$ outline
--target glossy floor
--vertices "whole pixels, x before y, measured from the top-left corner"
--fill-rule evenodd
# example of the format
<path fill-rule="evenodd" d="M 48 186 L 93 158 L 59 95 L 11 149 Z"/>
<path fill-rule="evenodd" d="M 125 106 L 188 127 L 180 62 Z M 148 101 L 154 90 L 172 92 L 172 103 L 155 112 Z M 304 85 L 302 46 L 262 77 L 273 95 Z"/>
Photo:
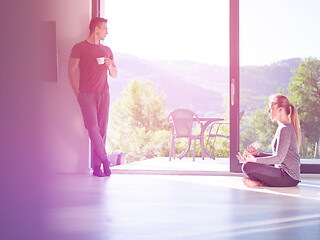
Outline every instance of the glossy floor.
<path fill-rule="evenodd" d="M 203 176 L 169 175 L 114 174 L 110 177 L 101 178 L 93 177 L 88 174 L 58 174 L 53 183 L 54 194 L 52 198 L 51 209 L 48 215 L 48 225 L 51 230 L 53 239 L 100 240 L 104 239 L 129 240 L 149 240 L 184 239 L 188 240 L 225 239 L 315 239 L 319 240 L 320 232 L 320 175 L 303 175 L 303 180 L 298 187 L 290 188 L 272 188 L 260 187 L 255 189 L 244 187 L 241 182 L 241 176 Z"/>

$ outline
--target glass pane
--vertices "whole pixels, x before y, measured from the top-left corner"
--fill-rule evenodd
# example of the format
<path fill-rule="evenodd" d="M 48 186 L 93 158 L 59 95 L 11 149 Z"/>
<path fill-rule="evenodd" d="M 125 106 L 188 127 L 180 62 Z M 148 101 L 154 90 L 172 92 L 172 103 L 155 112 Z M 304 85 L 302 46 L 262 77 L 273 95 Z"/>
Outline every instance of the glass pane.
<path fill-rule="evenodd" d="M 301 123 L 302 137 L 300 153 L 303 164 L 320 164 L 319 157 L 319 149 L 320 129 L 319 125 L 320 111 L 319 83 L 320 79 L 320 34 L 318 30 L 320 2 L 313 0 L 267 0 L 263 1 L 251 0 L 240 0 L 240 107 L 245 113 L 240 123 L 240 152 L 253 141 L 258 141 L 262 151 L 271 152 L 270 144 L 273 138 L 277 125 L 269 120 L 266 107 L 268 96 L 279 92 L 288 96 L 291 103 L 297 107 Z"/>
<path fill-rule="evenodd" d="M 158 95 L 164 96 L 165 102 L 165 108 L 167 112 L 177 108 L 187 108 L 193 111 L 200 117 L 224 117 L 228 122 L 228 94 L 229 28 L 229 2 L 218 0 L 201 0 L 197 1 L 185 0 L 161 0 L 156 1 L 144 0 L 104 0 L 103 16 L 108 19 L 108 35 L 103 43 L 112 49 L 119 73 L 117 79 L 109 81 L 111 97 L 110 116 L 108 132 L 108 151 L 128 151 L 127 158 L 130 162 L 160 156 L 168 157 L 171 138 L 171 130 L 156 133 L 161 127 L 153 132 L 146 128 L 155 111 L 150 111 L 148 117 L 142 114 L 146 111 L 141 111 L 141 118 L 130 125 L 124 117 L 116 126 L 112 123 L 119 101 L 124 101 L 126 96 L 130 107 L 138 106 L 137 101 L 144 105 L 150 97 L 140 98 L 141 94 L 130 95 L 128 91 L 123 94 L 133 82 L 137 80 L 136 89 L 150 92 L 153 88 L 144 84 L 149 81 L 155 88 Z M 216 147 L 220 157 L 228 158 L 229 152 L 223 141 L 220 149 Z M 188 141 L 183 141 L 181 146 L 177 145 L 177 154 L 184 150 Z M 197 157 L 201 156 L 200 144 L 197 140 Z M 192 156 L 193 150 L 192 145 L 188 157 Z M 121 131 L 116 127 L 125 126 Z M 162 116 L 162 121 L 168 120 Z M 159 151 L 153 146 L 159 146 Z M 117 136 L 113 136 L 117 130 Z M 123 143 L 127 141 L 127 146 Z M 132 146 L 134 141 L 136 146 Z M 140 148 L 140 152 L 135 151 Z M 121 133 L 124 137 L 120 138 Z"/>

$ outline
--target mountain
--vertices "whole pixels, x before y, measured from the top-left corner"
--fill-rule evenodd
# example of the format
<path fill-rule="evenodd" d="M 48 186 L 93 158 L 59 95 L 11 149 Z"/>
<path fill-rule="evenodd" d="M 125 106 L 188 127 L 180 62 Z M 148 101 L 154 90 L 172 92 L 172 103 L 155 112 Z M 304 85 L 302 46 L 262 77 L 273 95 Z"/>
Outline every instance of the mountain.
<path fill-rule="evenodd" d="M 131 55 L 119 53 L 114 53 L 116 63 L 118 70 L 118 78 L 109 80 L 112 102 L 117 101 L 121 95 L 121 91 L 128 86 L 129 82 L 134 79 L 143 81 L 148 80 L 155 83 L 159 93 L 166 95 L 166 103 L 168 110 L 183 107 L 189 108 L 202 116 L 206 114 L 216 114 L 225 112 L 225 107 L 222 102 L 227 98 L 229 91 L 228 67 L 224 66 L 212 65 L 188 61 L 158 61 L 141 59 Z M 264 104 L 263 98 L 271 94 L 276 92 L 279 87 L 286 89 L 292 75 L 292 69 L 296 69 L 301 59 L 294 58 L 277 62 L 270 65 L 262 66 L 245 66 L 240 68 L 241 90 L 241 108 L 245 110 L 255 108 L 259 105 Z"/>
<path fill-rule="evenodd" d="M 249 66 L 241 67 L 240 74 L 241 84 L 241 88 L 247 89 L 251 89 L 255 91 L 258 90 L 259 94 L 264 95 L 268 95 L 273 93 L 276 89 L 280 87 L 286 89 L 289 83 L 289 79 L 293 76 L 292 69 L 297 69 L 298 65 L 301 60 L 300 58 L 294 58 L 292 59 L 284 60 L 276 62 L 270 65 L 260 66 Z"/>
<path fill-rule="evenodd" d="M 258 109 L 263 109 L 265 106 L 265 99 L 272 94 L 277 93 L 278 89 L 281 88 L 285 90 L 285 93 L 287 93 L 288 84 L 293 76 L 293 70 L 297 69 L 302 58 L 291 58 L 293 59 L 282 60 L 274 63 L 270 65 L 258 66 L 244 66 L 240 68 L 240 107 L 242 110 L 251 111 Z"/>

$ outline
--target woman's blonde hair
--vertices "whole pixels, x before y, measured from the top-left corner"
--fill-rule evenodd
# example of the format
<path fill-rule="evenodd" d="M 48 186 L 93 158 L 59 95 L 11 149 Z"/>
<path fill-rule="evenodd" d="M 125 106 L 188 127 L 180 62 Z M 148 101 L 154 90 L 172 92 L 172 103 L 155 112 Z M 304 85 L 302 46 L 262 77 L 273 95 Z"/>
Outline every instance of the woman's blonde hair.
<path fill-rule="evenodd" d="M 269 102 L 274 104 L 278 107 L 281 107 L 286 110 L 285 111 L 289 118 L 290 122 L 293 126 L 294 127 L 297 138 L 298 149 L 299 147 L 300 149 L 300 144 L 301 140 L 300 135 L 300 122 L 299 118 L 298 113 L 295 107 L 291 104 L 286 96 L 281 94 L 274 94 L 269 97 Z"/>

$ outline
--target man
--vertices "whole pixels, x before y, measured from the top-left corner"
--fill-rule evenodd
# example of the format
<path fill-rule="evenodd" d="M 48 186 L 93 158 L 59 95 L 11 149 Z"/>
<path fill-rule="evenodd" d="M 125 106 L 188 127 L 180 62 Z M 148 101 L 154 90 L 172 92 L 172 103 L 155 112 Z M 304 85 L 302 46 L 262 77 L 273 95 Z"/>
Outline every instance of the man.
<path fill-rule="evenodd" d="M 107 20 L 103 18 L 93 18 L 90 23 L 89 28 L 90 32 L 89 36 L 86 40 L 76 44 L 71 51 L 68 70 L 70 83 L 76 96 L 81 109 L 85 126 L 87 128 L 91 143 L 91 166 L 93 169 L 93 175 L 99 177 L 110 176 L 111 172 L 109 168 L 109 162 L 107 158 L 107 154 L 105 148 L 110 98 L 108 80 L 108 73 L 112 78 L 117 78 L 117 69 L 114 61 L 113 54 L 109 47 L 100 44 L 100 40 L 104 40 L 108 33 L 107 28 Z M 80 71 L 80 80 L 77 79 L 76 73 L 78 66 Z M 101 171 L 101 165 L 102 163 L 104 172 Z"/>

